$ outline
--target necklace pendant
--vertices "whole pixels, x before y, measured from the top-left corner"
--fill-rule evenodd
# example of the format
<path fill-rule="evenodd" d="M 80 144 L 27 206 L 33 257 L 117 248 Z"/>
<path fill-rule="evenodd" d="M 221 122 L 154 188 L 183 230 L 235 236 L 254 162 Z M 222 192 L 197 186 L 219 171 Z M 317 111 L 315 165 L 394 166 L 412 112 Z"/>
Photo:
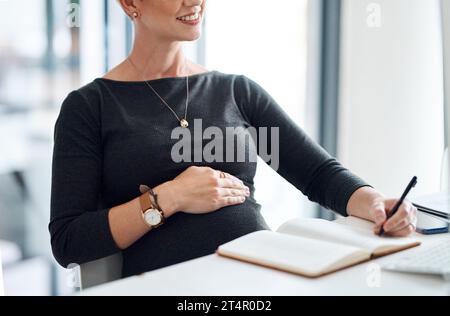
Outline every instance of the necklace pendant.
<path fill-rule="evenodd" d="M 180 122 L 181 127 L 184 128 L 190 127 L 189 126 L 189 124 L 187 120 L 186 119 L 182 119 Z"/>

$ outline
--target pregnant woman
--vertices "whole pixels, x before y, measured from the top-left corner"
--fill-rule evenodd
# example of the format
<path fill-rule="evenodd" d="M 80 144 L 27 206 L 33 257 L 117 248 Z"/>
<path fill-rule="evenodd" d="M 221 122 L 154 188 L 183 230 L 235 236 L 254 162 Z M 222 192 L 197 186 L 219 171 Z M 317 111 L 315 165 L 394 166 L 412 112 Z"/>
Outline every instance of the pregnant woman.
<path fill-rule="evenodd" d="M 211 71 L 186 59 L 182 50 L 182 42 L 197 40 L 201 35 L 201 25 L 205 12 L 206 0 L 121 0 L 117 3 L 133 21 L 135 28 L 134 46 L 129 56 L 110 72 L 68 95 L 63 103 L 55 126 L 52 180 L 50 235 L 54 255 L 62 266 L 85 263 L 123 251 L 123 277 L 134 275 L 213 253 L 219 245 L 249 233 L 269 229 L 260 213 L 260 205 L 254 200 L 256 161 L 249 159 L 252 146 L 245 146 L 245 160 L 241 160 L 236 146 L 228 146 L 236 137 L 217 137 L 214 158 L 203 157 L 208 145 L 207 129 L 227 135 L 226 129 L 232 127 L 258 131 L 256 136 L 261 138 L 264 127 L 269 133 L 267 148 L 278 161 L 274 168 L 279 174 L 314 201 L 345 216 L 352 215 L 376 222 L 374 234 L 383 227 L 388 235 L 407 236 L 415 229 L 416 209 L 406 201 L 397 214 L 386 222 L 387 214 L 397 200 L 387 198 L 346 169 L 307 136 L 262 87 L 245 76 Z M 191 141 L 194 146 L 180 147 L 180 135 Z M 237 140 L 249 139 L 243 133 L 237 133 Z M 195 133 L 200 122 L 205 133 Z"/>

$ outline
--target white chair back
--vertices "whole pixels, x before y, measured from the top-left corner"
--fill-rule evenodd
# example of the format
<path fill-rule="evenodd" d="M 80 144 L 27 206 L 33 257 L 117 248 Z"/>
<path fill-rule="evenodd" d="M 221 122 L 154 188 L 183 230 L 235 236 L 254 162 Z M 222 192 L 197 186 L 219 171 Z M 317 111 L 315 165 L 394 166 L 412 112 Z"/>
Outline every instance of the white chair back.
<path fill-rule="evenodd" d="M 84 290 L 92 287 L 97 286 L 114 281 L 121 279 L 122 269 L 122 252 L 114 255 L 81 265 L 79 270 L 80 276 L 79 274 L 80 286 L 82 290 Z"/>

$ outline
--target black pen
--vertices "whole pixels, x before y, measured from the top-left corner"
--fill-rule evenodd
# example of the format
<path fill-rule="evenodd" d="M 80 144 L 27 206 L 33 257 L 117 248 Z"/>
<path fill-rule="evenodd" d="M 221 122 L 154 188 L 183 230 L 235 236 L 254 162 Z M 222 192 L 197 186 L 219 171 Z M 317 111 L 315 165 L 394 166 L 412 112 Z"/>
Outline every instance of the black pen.
<path fill-rule="evenodd" d="M 387 220 L 386 221 L 396 214 L 400 207 L 403 203 L 406 197 L 409 193 L 412 188 L 415 187 L 418 181 L 418 178 L 415 176 L 410 182 L 404 192 L 400 199 L 395 205 L 393 209 L 391 211 L 387 216 Z M 384 223 L 380 231 L 379 236 L 381 236 L 385 233 L 384 228 L 383 229 Z"/>

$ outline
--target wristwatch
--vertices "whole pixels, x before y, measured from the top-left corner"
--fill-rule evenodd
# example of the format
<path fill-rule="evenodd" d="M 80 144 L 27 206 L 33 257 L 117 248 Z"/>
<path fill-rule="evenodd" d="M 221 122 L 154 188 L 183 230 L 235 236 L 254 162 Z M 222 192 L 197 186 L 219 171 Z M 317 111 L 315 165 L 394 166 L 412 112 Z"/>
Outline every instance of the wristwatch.
<path fill-rule="evenodd" d="M 142 212 L 144 221 L 149 227 L 153 229 L 158 227 L 164 224 L 165 219 L 164 215 L 162 211 L 155 207 L 151 199 L 150 192 L 145 192 L 139 197 Z"/>

